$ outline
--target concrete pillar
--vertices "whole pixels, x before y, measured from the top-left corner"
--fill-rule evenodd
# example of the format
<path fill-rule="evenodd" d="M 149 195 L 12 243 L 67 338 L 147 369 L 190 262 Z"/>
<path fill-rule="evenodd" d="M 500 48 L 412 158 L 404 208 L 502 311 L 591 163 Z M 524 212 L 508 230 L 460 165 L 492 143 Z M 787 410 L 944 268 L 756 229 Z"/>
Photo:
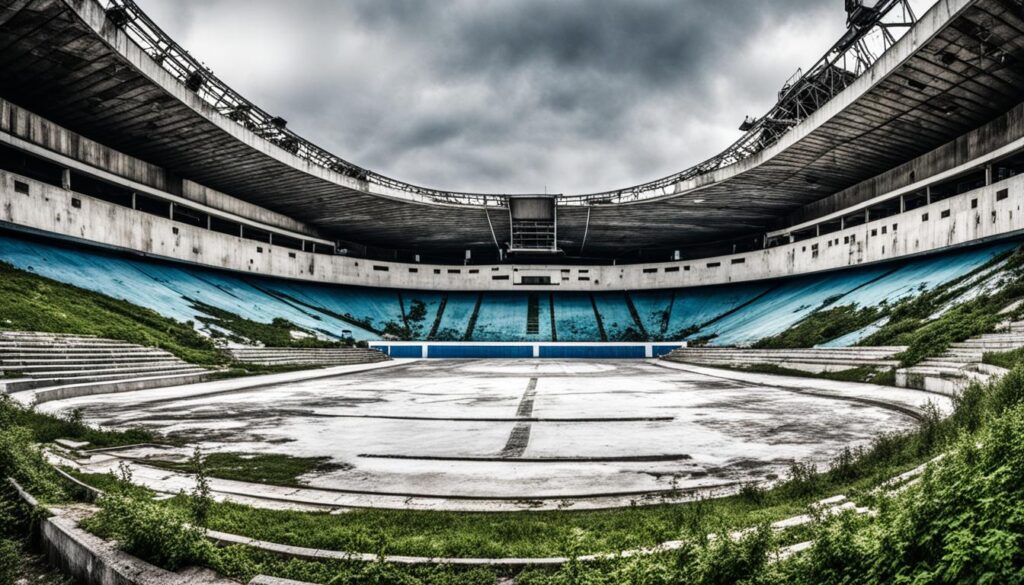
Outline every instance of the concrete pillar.
<path fill-rule="evenodd" d="M 927 185 L 926 190 L 926 204 L 930 204 L 932 203 L 931 192 L 931 187 Z"/>
<path fill-rule="evenodd" d="M 821 225 L 819 224 L 818 223 L 815 227 L 816 232 L 815 236 L 820 236 L 821 234 Z"/>
<path fill-rule="evenodd" d="M 306 250 L 306 243 L 308 243 L 304 240 L 301 240 L 301 249 L 304 253 Z"/>
<path fill-rule="evenodd" d="M 902 213 L 906 211 L 906 206 L 905 195 L 900 194 L 899 199 L 900 208 L 899 206 L 900 213 Z"/>
<path fill-rule="evenodd" d="M 172 201 L 169 205 L 169 210 L 170 216 L 169 216 L 171 220 L 174 220 L 174 209 L 175 205 Z"/>
<path fill-rule="evenodd" d="M 991 164 L 985 166 L 985 185 L 987 186 L 993 184 L 993 168 Z"/>
<path fill-rule="evenodd" d="M 865 223 L 868 223 L 870 220 L 870 210 L 866 208 L 864 211 Z"/>
<path fill-rule="evenodd" d="M 840 230 L 846 229 L 845 228 L 845 219 L 846 218 L 842 217 L 840 219 Z"/>
<path fill-rule="evenodd" d="M 212 216 L 208 214 L 207 216 L 206 229 L 211 231 L 212 227 Z"/>
<path fill-rule="evenodd" d="M 62 176 L 61 180 L 62 188 L 66 190 L 71 190 L 71 170 L 65 167 L 62 171 Z"/>
<path fill-rule="evenodd" d="M 132 209 L 137 209 L 137 196 L 136 192 L 133 191 L 131 195 L 131 199 Z"/>

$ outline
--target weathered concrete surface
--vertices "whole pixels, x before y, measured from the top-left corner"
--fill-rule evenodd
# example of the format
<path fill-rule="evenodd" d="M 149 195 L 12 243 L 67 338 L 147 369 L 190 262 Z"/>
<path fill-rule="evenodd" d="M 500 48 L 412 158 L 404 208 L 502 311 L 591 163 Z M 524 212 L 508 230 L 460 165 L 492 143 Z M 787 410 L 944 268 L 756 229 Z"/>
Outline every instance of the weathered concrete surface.
<path fill-rule="evenodd" d="M 688 366 L 660 367 L 654 363 L 543 360 L 418 361 L 401 368 L 249 388 L 217 388 L 210 384 L 48 403 L 42 409 L 82 408 L 86 421 L 107 426 L 143 426 L 200 444 L 208 451 L 276 453 L 330 458 L 339 469 L 304 479 L 309 488 L 297 489 L 214 480 L 212 489 L 222 498 L 334 509 L 362 507 L 474 510 L 603 507 L 660 502 L 662 497 L 681 498 L 729 493 L 740 483 L 781 478 L 795 460 L 823 465 L 844 447 L 865 445 L 879 433 L 906 429 L 929 400 L 948 411 L 951 399 L 914 390 L 733 372 Z M 188 449 L 165 451 L 145 447 L 95 454 L 85 464 L 91 472 L 114 468 L 122 456 L 142 464 L 147 457 L 184 457 Z M 136 479 L 156 489 L 173 492 L 191 485 L 189 477 L 138 465 Z"/>
<path fill-rule="evenodd" d="M 71 517 L 55 516 L 44 520 L 40 524 L 41 539 L 49 562 L 84 585 L 235 585 L 235 581 L 219 577 L 208 571 L 188 571 L 177 573 L 162 569 L 118 550 L 111 542 L 105 541 L 81 529 Z"/>

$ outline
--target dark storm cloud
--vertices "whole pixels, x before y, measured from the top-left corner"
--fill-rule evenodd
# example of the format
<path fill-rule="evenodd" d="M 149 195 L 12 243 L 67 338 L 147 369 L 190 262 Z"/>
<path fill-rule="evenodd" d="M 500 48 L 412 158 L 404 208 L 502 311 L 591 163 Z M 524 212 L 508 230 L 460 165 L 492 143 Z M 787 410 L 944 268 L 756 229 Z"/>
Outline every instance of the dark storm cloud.
<path fill-rule="evenodd" d="M 779 87 L 799 66 L 808 66 L 841 34 L 844 16 L 839 0 L 639 0 L 451 0 L 447 1 L 377 0 L 275 2 L 268 0 L 141 0 L 142 5 L 161 25 L 234 87 L 269 110 L 288 118 L 293 129 L 347 159 L 402 180 L 445 188 L 505 192 L 580 192 L 618 187 L 675 172 L 713 154 L 739 137 L 736 128 L 745 114 L 760 114 L 770 106 Z"/>

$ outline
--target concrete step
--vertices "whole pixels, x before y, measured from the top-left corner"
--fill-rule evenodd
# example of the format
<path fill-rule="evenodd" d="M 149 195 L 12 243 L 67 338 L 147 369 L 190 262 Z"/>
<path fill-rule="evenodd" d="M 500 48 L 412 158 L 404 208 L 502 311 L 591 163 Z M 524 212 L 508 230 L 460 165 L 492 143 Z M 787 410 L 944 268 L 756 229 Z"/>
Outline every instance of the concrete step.
<path fill-rule="evenodd" d="M 20 349 L 7 352 L 0 352 L 0 359 L 6 360 L 25 359 L 93 359 L 117 357 L 165 357 L 174 355 L 162 350 L 146 349 L 126 349 L 116 351 L 102 351 L 83 349 L 79 349 L 55 351 L 45 351 Z"/>
<path fill-rule="evenodd" d="M 44 359 L 40 358 L 22 359 L 0 359 L 0 369 L 7 367 L 30 367 L 51 365 L 60 366 L 80 365 L 84 366 L 110 364 L 121 364 L 144 363 L 160 361 L 181 361 L 173 356 L 111 356 L 102 358 L 62 359 Z"/>
<path fill-rule="evenodd" d="M 38 378 L 62 378 L 78 376 L 90 376 L 125 373 L 143 375 L 148 372 L 159 371 L 171 371 L 197 367 L 185 362 L 162 363 L 119 367 L 81 369 L 73 370 L 42 370 L 26 372 L 16 372 L 27 377 Z"/>
<path fill-rule="evenodd" d="M 56 400 L 101 394 L 125 392 L 198 383 L 206 380 L 217 371 L 201 370 L 199 372 L 178 374 L 162 376 L 151 376 L 108 381 L 102 381 L 62 385 L 34 390 L 34 402 L 41 403 Z"/>
<path fill-rule="evenodd" d="M 43 338 L 62 339 L 80 339 L 84 340 L 97 339 L 104 339 L 93 335 L 86 335 L 42 332 L 3 330 L 0 333 L 0 339 L 6 338 L 17 339 L 39 339 Z"/>
<path fill-rule="evenodd" d="M 6 393 L 12 393 L 50 387 L 77 384 L 107 382 L 144 377 L 171 376 L 197 374 L 209 372 L 205 368 L 189 367 L 187 368 L 179 368 L 138 372 L 125 372 L 114 374 L 71 376 L 64 376 L 52 378 L 22 378 L 0 382 Z"/>
<path fill-rule="evenodd" d="M 93 371 L 97 369 L 145 367 L 160 365 L 170 365 L 186 363 L 181 360 L 170 358 L 153 359 L 130 361 L 113 360 L 105 361 L 93 361 L 84 363 L 64 361 L 26 364 L 16 364 L 0 361 L 0 370 L 12 372 L 19 372 L 26 373 L 46 371 L 63 371 L 86 370 Z"/>

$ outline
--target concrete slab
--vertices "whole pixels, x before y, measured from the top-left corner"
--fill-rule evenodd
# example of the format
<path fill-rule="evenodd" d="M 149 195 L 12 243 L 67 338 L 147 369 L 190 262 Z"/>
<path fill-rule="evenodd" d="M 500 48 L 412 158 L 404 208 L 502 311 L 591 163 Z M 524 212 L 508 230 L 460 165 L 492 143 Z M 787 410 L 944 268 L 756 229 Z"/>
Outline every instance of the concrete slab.
<path fill-rule="evenodd" d="M 305 379 L 295 376 L 249 386 L 233 381 L 47 403 L 44 411 L 80 407 L 87 422 L 116 427 L 142 426 L 200 443 L 206 451 L 275 453 L 332 458 L 339 470 L 303 478 L 308 488 L 281 488 L 215 480 L 212 488 L 221 498 L 333 510 L 359 507 L 473 510 L 592 508 L 660 502 L 731 493 L 740 482 L 771 481 L 783 476 L 795 460 L 823 466 L 843 448 L 866 445 L 879 433 L 907 429 L 929 400 L 948 412 L 949 398 L 909 389 L 727 371 L 686 365 L 636 361 L 432 360 L 406 363 L 401 367 L 375 365 L 345 376 Z M 184 456 L 188 449 L 167 453 L 145 446 L 132 450 L 98 453 L 86 464 L 96 472 L 115 467 L 122 455 L 142 464 L 147 456 Z M 164 492 L 190 487 L 190 478 L 138 465 L 136 479 Z"/>

